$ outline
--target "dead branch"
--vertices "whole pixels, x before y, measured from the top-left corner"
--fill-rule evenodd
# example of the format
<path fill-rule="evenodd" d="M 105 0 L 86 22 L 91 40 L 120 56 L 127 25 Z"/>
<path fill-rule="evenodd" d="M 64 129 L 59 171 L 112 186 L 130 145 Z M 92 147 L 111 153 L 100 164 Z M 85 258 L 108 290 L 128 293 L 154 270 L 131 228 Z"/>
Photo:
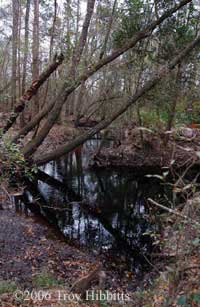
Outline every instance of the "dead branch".
<path fill-rule="evenodd" d="M 199 227 L 200 227 L 200 223 L 195 220 L 194 220 L 187 216 L 175 210 L 169 208 L 165 206 L 158 203 L 150 198 L 148 198 L 148 201 L 152 204 L 166 211 L 184 219 L 188 220 L 189 222 L 193 223 Z"/>

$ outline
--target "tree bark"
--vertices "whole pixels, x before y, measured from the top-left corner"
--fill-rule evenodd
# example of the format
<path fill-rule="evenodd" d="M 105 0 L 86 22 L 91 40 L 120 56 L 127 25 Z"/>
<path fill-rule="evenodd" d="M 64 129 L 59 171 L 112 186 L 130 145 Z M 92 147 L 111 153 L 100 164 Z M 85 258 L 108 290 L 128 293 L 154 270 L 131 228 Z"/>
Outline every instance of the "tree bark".
<path fill-rule="evenodd" d="M 60 55 L 54 59 L 53 63 L 51 63 L 43 73 L 39 76 L 38 80 L 35 80 L 32 84 L 19 100 L 18 104 L 15 107 L 10 118 L 8 120 L 3 130 L 3 134 L 5 134 L 12 126 L 16 121 L 17 118 L 21 112 L 23 112 L 24 109 L 27 102 L 36 94 L 38 90 L 42 85 L 48 78 L 57 68 L 62 63 L 64 58 L 62 54 Z"/>
<path fill-rule="evenodd" d="M 78 90 L 77 95 L 75 95 L 75 108 L 74 112 L 75 116 L 75 127 L 78 127 L 81 116 L 81 107 L 83 104 L 85 94 L 86 90 L 86 86 L 84 81 L 80 86 L 80 88 Z"/>
<path fill-rule="evenodd" d="M 64 84 L 55 100 L 53 101 L 38 114 L 35 117 L 24 129 L 20 131 L 15 139 L 16 140 L 22 135 L 26 135 L 30 131 L 51 111 L 51 117 L 50 121 L 52 125 L 42 132 L 43 136 L 40 135 L 33 145 L 34 147 L 32 151 L 30 143 L 24 150 L 27 155 L 30 149 L 30 154 L 33 153 L 42 142 L 57 119 L 62 108 L 62 106 L 65 102 L 70 93 L 71 93 L 84 81 L 85 81 L 99 70 L 104 66 L 112 62 L 121 55 L 128 50 L 134 47 L 138 42 L 147 37 L 151 34 L 154 29 L 170 16 L 188 3 L 193 0 L 182 0 L 179 4 L 175 6 L 166 12 L 158 19 L 149 24 L 146 28 L 139 32 L 131 39 L 126 43 L 125 43 L 123 47 L 113 51 L 112 53 L 91 67 L 70 86 Z"/>
<path fill-rule="evenodd" d="M 173 98 L 171 109 L 169 113 L 168 118 L 167 124 L 166 131 L 171 131 L 175 115 L 176 111 L 176 107 L 178 100 L 180 97 L 180 88 L 181 72 L 181 65 L 179 65 L 178 68 L 176 76 L 176 81 L 177 91 L 176 91 L 174 99 Z"/>
<path fill-rule="evenodd" d="M 4 93 L 3 92 L 7 90 L 11 85 L 11 81 L 7 83 L 6 83 L 4 87 L 0 89 L 0 95 Z"/>
<path fill-rule="evenodd" d="M 117 0 L 114 0 L 114 2 L 111 16 L 109 22 L 108 27 L 105 38 L 104 43 L 102 49 L 100 53 L 99 59 L 101 60 L 103 58 L 106 53 L 107 46 L 111 30 L 113 22 L 114 15 L 117 3 Z"/>
<path fill-rule="evenodd" d="M 32 78 L 33 82 L 36 80 L 38 80 L 39 74 L 39 0 L 34 0 L 34 12 L 33 31 L 32 51 Z M 33 116 L 39 112 L 39 97 L 38 93 L 34 95 L 34 96 L 32 108 L 32 112 Z"/>
<path fill-rule="evenodd" d="M 72 62 L 70 74 L 73 79 L 75 79 L 77 70 L 77 67 L 79 63 L 85 46 L 87 38 L 88 32 L 89 27 L 94 9 L 95 0 L 88 0 L 87 5 L 87 12 L 84 21 L 81 34 L 77 47 L 76 47 L 72 56 Z"/>
<path fill-rule="evenodd" d="M 22 84 L 22 94 L 25 93 L 26 84 L 27 70 L 28 55 L 29 43 L 29 22 L 30 10 L 30 6 L 31 0 L 27 0 L 26 5 L 25 22 L 25 35 L 24 52 L 23 67 Z M 20 127 L 22 128 L 24 125 L 25 124 L 24 119 L 24 113 L 22 112 L 20 120 Z"/>
<path fill-rule="evenodd" d="M 17 56 L 18 38 L 18 34 L 19 16 L 19 0 L 12 0 L 13 21 L 12 30 L 12 82 L 11 93 L 12 91 L 11 98 L 11 108 L 13 108 L 16 102 L 17 98 Z"/>
<path fill-rule="evenodd" d="M 46 122 L 44 125 L 38 133 L 37 137 L 35 138 L 31 141 L 23 148 L 23 152 L 25 155 L 34 153 L 38 146 L 42 143 L 44 139 L 48 134 L 54 123 L 55 123 L 59 116 L 62 109 L 62 107 L 65 102 L 67 98 L 78 86 L 75 85 L 68 89 L 64 95 L 62 90 L 58 95 L 55 102 L 55 106 L 53 107 L 52 112 L 48 117 Z M 94 8 L 95 0 L 88 0 L 87 5 L 87 11 L 83 25 L 82 30 L 82 32 L 79 40 L 78 45 L 74 52 L 72 59 L 72 65 L 70 73 L 70 78 L 75 79 L 76 74 L 76 70 L 75 69 L 78 65 L 80 61 L 86 42 L 90 23 Z M 56 102 L 57 101 L 60 103 L 56 104 Z"/>
<path fill-rule="evenodd" d="M 22 8 L 21 0 L 19 2 L 19 10 L 18 27 L 18 34 L 17 41 L 18 39 L 17 48 L 17 75 L 18 91 L 17 99 L 19 99 L 19 96 L 20 98 L 22 94 L 21 83 L 21 28 L 22 24 L 21 20 Z"/>
<path fill-rule="evenodd" d="M 172 103 L 171 108 L 169 111 L 167 123 L 165 131 L 168 132 L 170 132 L 171 131 L 175 116 L 176 112 L 176 108 L 178 101 L 180 97 L 180 90 L 181 68 L 181 64 L 178 65 L 176 76 L 175 85 L 177 88 L 177 89 L 172 100 Z M 170 138 L 170 134 L 168 133 L 167 132 L 164 136 L 163 143 L 165 147 L 168 143 Z"/>
<path fill-rule="evenodd" d="M 88 35 L 88 31 L 92 16 L 94 10 L 95 0 L 88 0 L 87 3 L 87 10 L 85 18 L 82 29 L 81 35 L 79 39 L 79 41 L 77 41 L 79 30 L 79 16 L 80 4 L 78 0 L 77 7 L 77 20 L 76 39 L 76 45 L 72 55 L 72 59 L 70 71 L 70 78 L 75 81 L 77 74 L 77 69 L 80 62 L 83 51 L 86 44 L 87 37 Z M 76 98 L 77 98 L 75 93 L 72 94 L 72 98 L 70 101 L 72 105 L 72 107 L 71 105 L 73 111 L 71 113 L 75 114 L 75 109 L 76 105 L 75 102 Z M 84 84 L 84 83 L 85 82 L 81 83 Z"/>
<path fill-rule="evenodd" d="M 6 58 L 8 57 L 9 53 L 9 45 L 11 41 L 12 37 L 11 35 L 8 39 L 8 40 L 2 53 L 2 55 L 3 61 L 1 62 L 0 69 L 0 79 L 1 81 L 4 77 L 4 72 L 6 64 Z M 11 80 L 12 82 L 12 79 Z"/>
<path fill-rule="evenodd" d="M 49 49 L 50 47 L 49 52 L 49 59 L 50 63 L 52 61 L 52 57 L 54 42 L 55 30 L 56 26 L 57 14 L 57 0 L 54 0 L 54 13 L 52 26 L 51 33 L 50 44 Z M 45 90 L 44 97 L 43 101 L 42 106 L 44 106 L 46 102 L 48 92 L 50 79 L 48 79 L 47 82 Z"/>
<path fill-rule="evenodd" d="M 154 87 L 160 80 L 170 73 L 170 71 L 174 69 L 196 46 L 200 43 L 200 36 L 199 36 L 173 59 L 168 65 L 162 66 L 154 76 L 142 87 L 129 99 L 127 101 L 124 105 L 112 115 L 108 118 L 104 120 L 97 125 L 88 132 L 87 132 L 82 135 L 78 136 L 75 140 L 68 143 L 64 145 L 59 146 L 57 149 L 52 152 L 48 153 L 36 158 L 34 161 L 38 165 L 46 163 L 50 161 L 58 158 L 68 153 L 80 145 L 100 131 L 108 126 L 121 115 L 132 105 L 141 97 Z"/>

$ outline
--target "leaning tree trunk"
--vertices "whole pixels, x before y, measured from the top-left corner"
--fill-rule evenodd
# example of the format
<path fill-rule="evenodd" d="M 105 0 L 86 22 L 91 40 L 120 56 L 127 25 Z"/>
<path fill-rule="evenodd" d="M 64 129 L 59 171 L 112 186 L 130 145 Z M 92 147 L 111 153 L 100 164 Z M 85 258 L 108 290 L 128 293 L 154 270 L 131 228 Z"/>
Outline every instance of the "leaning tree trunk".
<path fill-rule="evenodd" d="M 72 58 L 72 62 L 70 74 L 71 75 L 73 79 L 75 79 L 77 71 L 77 67 L 81 59 L 82 54 L 85 46 L 88 34 L 88 31 L 92 16 L 94 9 L 95 0 L 88 0 L 87 5 L 87 11 L 83 25 L 81 35 L 77 46 L 74 51 Z"/>
<path fill-rule="evenodd" d="M 63 91 L 61 91 L 56 99 L 56 103 L 58 101 L 52 109 L 52 111 L 49 115 L 46 122 L 39 132 L 38 133 L 37 137 L 36 137 L 26 145 L 22 152 L 25 154 L 31 154 L 35 152 L 37 148 L 48 134 L 50 130 L 56 121 L 58 119 L 62 109 L 62 107 L 66 100 L 69 95 L 70 94 L 78 87 L 75 82 L 76 70 L 75 68 L 77 67 L 81 59 L 82 54 L 86 43 L 88 32 L 89 27 L 93 12 L 94 8 L 95 0 L 88 0 L 87 5 L 87 11 L 83 25 L 82 30 L 82 32 L 79 40 L 78 45 L 74 52 L 72 59 L 72 64 L 70 74 L 70 78 L 74 79 L 74 81 L 75 85 L 68 89 L 67 90 L 65 94 L 63 96 Z"/>
<path fill-rule="evenodd" d="M 112 11 L 112 12 L 109 22 L 105 38 L 102 49 L 100 53 L 99 59 L 102 59 L 106 53 L 107 47 L 108 42 L 112 26 L 115 12 L 116 7 L 117 3 L 117 0 L 114 0 Z"/>
<path fill-rule="evenodd" d="M 48 66 L 46 70 L 44 70 L 37 80 L 36 79 L 19 100 L 18 104 L 15 107 L 10 118 L 8 120 L 4 128 L 3 129 L 3 134 L 5 134 L 12 126 L 16 121 L 17 118 L 23 111 L 27 102 L 31 100 L 32 97 L 36 94 L 38 90 L 49 77 L 57 68 L 63 62 L 64 58 L 62 54 L 61 54 L 54 59 L 53 63 L 52 63 Z"/>
<path fill-rule="evenodd" d="M 151 35 L 152 31 L 166 19 L 188 3 L 189 3 L 193 0 L 182 0 L 180 3 L 167 11 L 158 19 L 154 21 L 149 24 L 142 30 L 137 33 L 120 48 L 115 50 L 109 55 L 101 60 L 95 65 L 91 67 L 70 86 L 66 87 L 65 83 L 55 100 L 51 102 L 48 106 L 43 108 L 24 129 L 20 131 L 15 139 L 16 140 L 22 135 L 26 135 L 30 131 L 50 112 L 48 120 L 42 129 L 39 133 L 36 139 L 31 142 L 27 144 L 23 150 L 26 155 L 34 153 L 39 145 L 41 144 L 56 121 L 59 115 L 63 105 L 70 94 L 84 81 L 85 81 L 104 66 L 108 64 L 130 49 L 134 47 L 138 42 Z"/>
<path fill-rule="evenodd" d="M 42 155 L 39 157 L 35 158 L 34 162 L 39 165 L 56 159 L 68 153 L 74 149 L 79 146 L 87 140 L 103 129 L 107 127 L 122 114 L 141 97 L 158 84 L 161 79 L 163 78 L 180 63 L 200 42 L 200 36 L 199 36 L 173 59 L 168 65 L 161 67 L 155 75 L 142 87 L 130 98 L 126 101 L 127 102 L 118 109 L 115 113 L 108 118 L 104 120 L 97 125 L 89 131 L 79 136 L 74 140 L 66 144 L 60 146 L 52 152 Z"/>

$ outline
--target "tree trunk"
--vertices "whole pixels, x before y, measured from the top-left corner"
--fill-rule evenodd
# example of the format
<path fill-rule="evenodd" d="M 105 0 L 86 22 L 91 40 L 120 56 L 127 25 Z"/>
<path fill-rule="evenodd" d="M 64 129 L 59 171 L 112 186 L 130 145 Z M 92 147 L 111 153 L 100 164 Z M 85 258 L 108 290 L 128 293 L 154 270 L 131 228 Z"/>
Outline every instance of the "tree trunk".
<path fill-rule="evenodd" d="M 49 51 L 49 62 L 53 61 L 52 60 L 52 56 L 54 43 L 55 30 L 56 26 L 57 14 L 57 0 L 54 0 L 54 14 L 52 26 L 50 42 Z M 43 106 L 45 105 L 48 92 L 49 87 L 50 79 L 48 79 L 47 82 L 44 94 L 44 97 L 42 105 Z"/>
<path fill-rule="evenodd" d="M 25 92 L 26 86 L 27 68 L 28 55 L 29 43 L 29 22 L 30 10 L 30 6 L 31 0 L 27 0 L 26 5 L 25 23 L 25 35 L 24 52 L 23 68 L 22 85 L 22 94 L 26 93 Z M 24 112 L 22 112 L 20 119 L 20 125 L 21 129 L 23 127 L 25 123 L 24 118 Z"/>
<path fill-rule="evenodd" d="M 104 66 L 110 63 L 131 48 L 133 48 L 137 43 L 145 38 L 151 34 L 154 29 L 170 16 L 188 3 L 193 0 L 182 0 L 180 3 L 167 11 L 158 19 L 152 22 L 144 29 L 135 34 L 127 43 L 125 43 L 123 47 L 115 50 L 109 55 L 90 68 L 73 83 L 73 85 L 66 87 L 68 86 L 64 84 L 55 100 L 51 102 L 48 106 L 43 108 L 24 129 L 20 131 L 15 139 L 16 140 L 22 135 L 26 135 L 30 131 L 51 111 L 50 115 L 49 126 L 46 122 L 46 128 L 40 134 L 38 140 L 34 140 L 34 145 L 28 144 L 24 150 L 28 156 L 28 152 L 30 149 L 30 153 L 34 152 L 44 139 L 57 119 L 62 108 L 62 106 L 65 102 L 69 95 L 71 93 L 84 81 L 85 81 Z M 31 149 L 32 145 L 35 147 Z"/>
<path fill-rule="evenodd" d="M 56 58 L 53 63 L 49 65 L 47 69 L 39 76 L 38 80 L 35 80 L 32 84 L 19 100 L 18 104 L 15 107 L 10 118 L 8 120 L 3 130 L 3 134 L 5 134 L 16 121 L 17 118 L 23 111 L 27 102 L 36 94 L 38 90 L 48 78 L 57 68 L 62 63 L 64 58 L 62 54 Z"/>
<path fill-rule="evenodd" d="M 18 49 L 17 66 L 17 76 L 18 88 L 18 92 L 17 99 L 19 99 L 20 98 L 22 94 L 21 83 L 21 17 L 22 9 L 21 2 L 20 0 L 19 6 L 19 10 L 18 27 Z"/>
<path fill-rule="evenodd" d="M 175 95 L 170 112 L 169 113 L 167 125 L 166 129 L 167 131 L 171 131 L 175 115 L 177 102 L 179 98 L 180 94 L 180 87 L 181 71 L 181 64 L 180 66 L 179 64 L 178 69 L 176 76 L 176 80 L 177 90 L 175 94 Z"/>
<path fill-rule="evenodd" d="M 37 79 L 38 81 L 39 73 L 39 0 L 34 0 L 34 12 L 33 31 L 32 51 L 32 79 L 34 83 Z M 34 97 L 33 101 L 32 112 L 33 116 L 39 112 L 39 97 L 38 92 Z"/>
<path fill-rule="evenodd" d="M 45 124 L 44 125 L 38 133 L 37 137 L 35 138 L 27 144 L 23 150 L 23 153 L 27 155 L 27 154 L 31 154 L 35 152 L 38 146 L 42 143 L 44 139 L 48 134 L 50 130 L 56 121 L 58 119 L 62 109 L 62 107 L 65 102 L 67 98 L 78 86 L 75 85 L 70 88 L 70 86 L 63 95 L 63 91 L 61 91 L 55 101 L 55 105 L 52 110 L 51 115 L 50 113 L 48 117 Z M 78 45 L 74 53 L 72 60 L 72 65 L 70 75 L 70 77 L 75 78 L 76 72 L 75 68 L 79 64 L 86 42 L 90 23 L 94 7 L 95 0 L 88 0 L 87 5 L 87 11 L 83 25 L 82 30 L 82 31 Z"/>
<path fill-rule="evenodd" d="M 94 8 L 95 0 L 88 0 L 87 5 L 87 11 L 83 25 L 81 35 L 77 46 L 74 51 L 72 58 L 72 62 L 71 71 L 70 73 L 73 79 L 75 79 L 77 71 L 77 67 L 79 63 L 85 46 L 87 38 L 89 26 L 90 24 Z"/>
<path fill-rule="evenodd" d="M 115 0 L 113 6 L 112 12 L 109 22 L 105 38 L 104 43 L 102 49 L 100 53 L 100 55 L 99 59 L 101 60 L 103 58 L 106 53 L 107 46 L 111 30 L 113 22 L 114 15 L 117 3 L 117 0 Z"/>
<path fill-rule="evenodd" d="M 133 97 L 129 98 L 126 103 L 119 108 L 115 113 L 108 118 L 104 120 L 97 125 L 88 132 L 84 133 L 84 134 L 79 136 L 74 140 L 64 145 L 59 146 L 57 149 L 52 152 L 48 153 L 36 158 L 34 162 L 38 164 L 38 165 L 46 163 L 50 161 L 58 158 L 68 153 L 90 138 L 103 129 L 107 127 L 115 120 L 121 115 L 132 105 L 141 97 L 154 87 L 163 78 L 181 62 L 200 42 L 200 36 L 199 36 L 173 59 L 168 65 L 161 67 L 155 75 L 151 79 L 133 95 Z"/>
<path fill-rule="evenodd" d="M 11 108 L 13 108 L 16 102 L 17 98 L 17 55 L 18 39 L 18 35 L 19 17 L 19 0 L 12 0 L 13 21 L 12 30 L 12 75 L 11 100 Z"/>
<path fill-rule="evenodd" d="M 11 85 L 11 81 L 7 83 L 6 83 L 4 87 L 0 89 L 0 95 L 4 93 L 3 92 L 7 90 Z"/>
<path fill-rule="evenodd" d="M 176 75 L 175 86 L 177 86 L 177 88 L 176 92 L 172 101 L 172 105 L 168 115 L 168 119 L 166 129 L 167 132 L 170 132 L 172 128 L 175 116 L 177 103 L 180 97 L 180 88 L 181 70 L 181 64 L 179 64 Z M 166 133 L 165 135 L 164 142 L 165 147 L 168 143 L 169 139 L 170 136 L 169 133 Z"/>
<path fill-rule="evenodd" d="M 85 94 L 86 90 L 85 82 L 81 82 L 83 83 L 81 84 L 75 99 L 76 100 L 74 113 L 75 115 L 75 127 L 78 127 L 80 121 L 81 115 L 81 109 L 82 111 L 81 107 L 83 104 Z"/>

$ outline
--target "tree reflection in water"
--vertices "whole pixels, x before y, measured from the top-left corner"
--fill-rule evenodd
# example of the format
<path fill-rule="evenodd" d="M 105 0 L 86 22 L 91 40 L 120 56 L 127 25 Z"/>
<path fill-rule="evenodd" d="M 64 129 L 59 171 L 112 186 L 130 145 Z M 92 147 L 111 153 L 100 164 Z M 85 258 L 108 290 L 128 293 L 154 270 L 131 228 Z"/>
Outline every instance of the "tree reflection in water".
<path fill-rule="evenodd" d="M 63 210 L 53 210 L 56 222 L 59 227 L 65 235 L 71 240 L 76 243 L 97 251 L 107 253 L 111 252 L 118 257 L 128 257 L 130 260 L 130 253 L 135 258 L 150 250 L 152 243 L 150 238 L 142 234 L 152 228 L 145 217 L 149 210 L 145 205 L 145 198 L 154 196 L 156 193 L 160 193 L 160 186 L 152 183 L 146 180 L 136 180 L 133 172 L 110 170 L 100 170 L 96 171 L 88 168 L 88 163 L 91 153 L 98 149 L 99 144 L 99 140 L 90 140 L 67 156 L 57 161 L 50 162 L 40 169 L 49 176 L 49 180 L 40 177 L 37 183 L 38 193 L 41 197 L 48 207 L 59 208 Z M 48 212 L 44 209 L 44 213 L 48 216 Z M 54 180 L 52 183 L 51 178 Z"/>

